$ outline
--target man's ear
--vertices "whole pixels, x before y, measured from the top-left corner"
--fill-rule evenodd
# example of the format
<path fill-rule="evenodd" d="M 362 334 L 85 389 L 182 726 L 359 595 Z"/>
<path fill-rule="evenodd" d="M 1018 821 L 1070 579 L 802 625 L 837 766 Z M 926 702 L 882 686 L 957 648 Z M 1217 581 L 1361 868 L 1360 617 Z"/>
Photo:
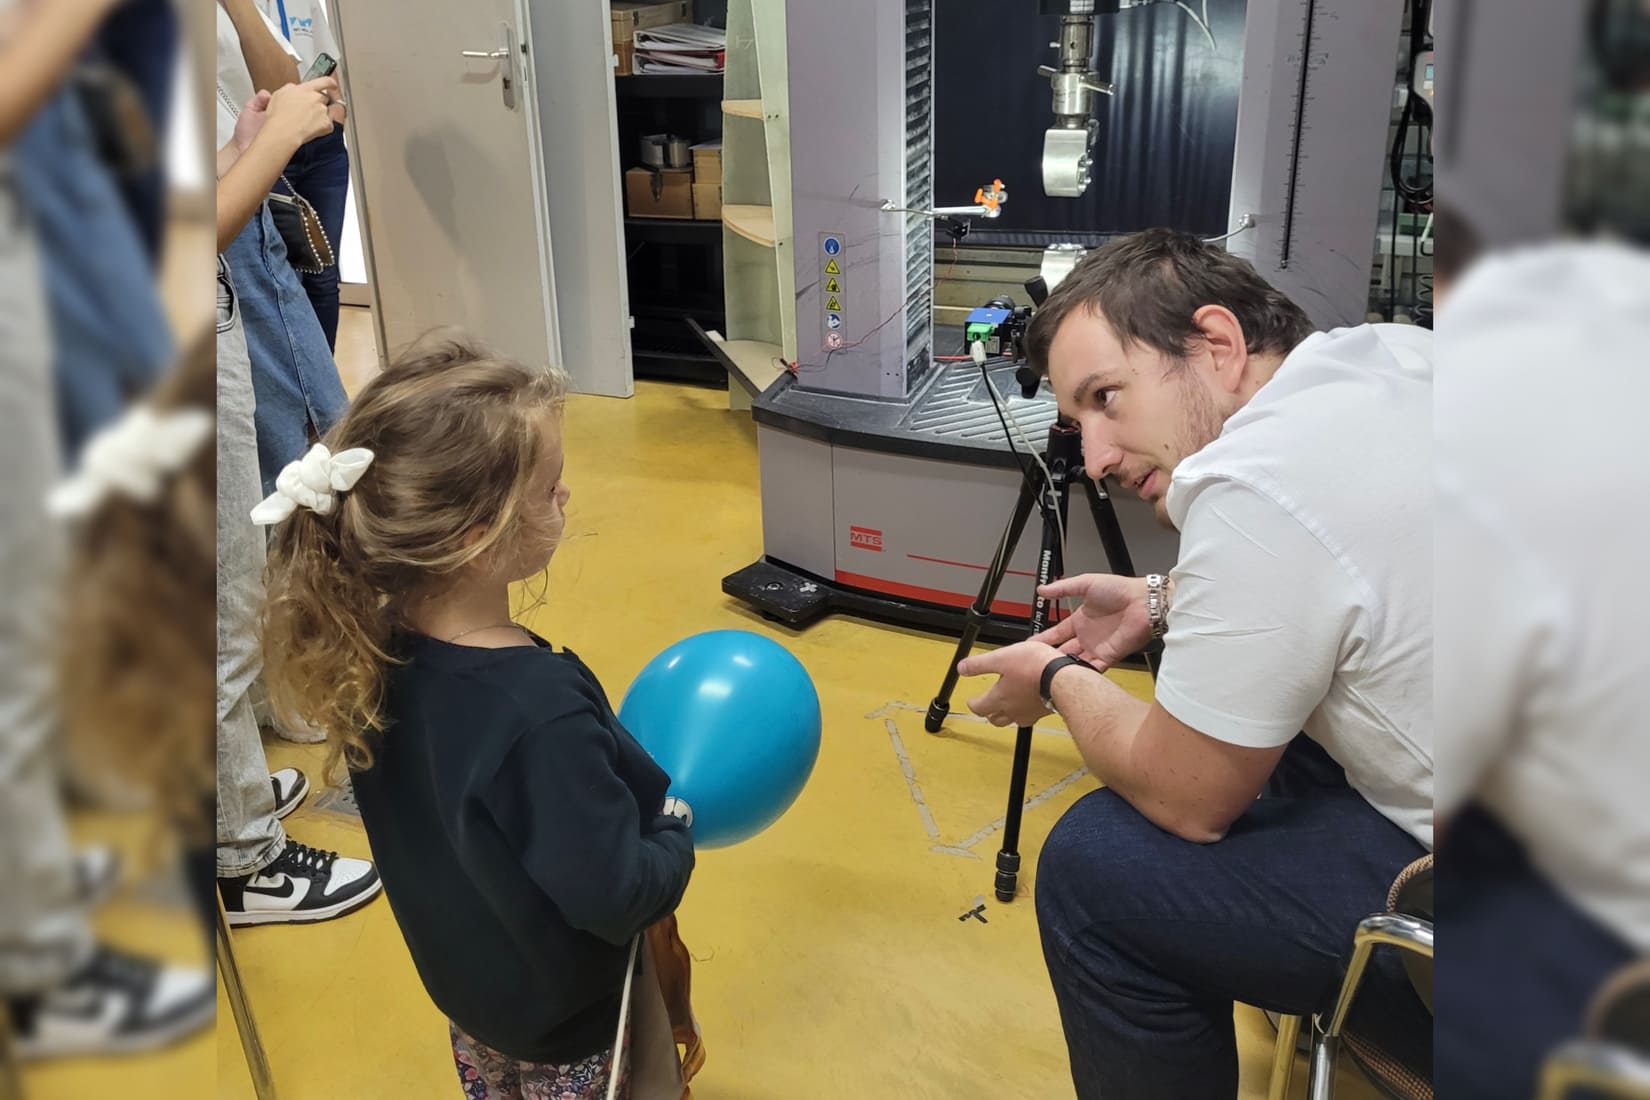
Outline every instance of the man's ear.
<path fill-rule="evenodd" d="M 1193 323 L 1201 334 L 1212 365 L 1215 385 L 1227 392 L 1236 393 L 1242 385 L 1248 356 L 1245 334 L 1239 321 L 1229 309 L 1218 305 L 1205 305 L 1193 314 Z"/>

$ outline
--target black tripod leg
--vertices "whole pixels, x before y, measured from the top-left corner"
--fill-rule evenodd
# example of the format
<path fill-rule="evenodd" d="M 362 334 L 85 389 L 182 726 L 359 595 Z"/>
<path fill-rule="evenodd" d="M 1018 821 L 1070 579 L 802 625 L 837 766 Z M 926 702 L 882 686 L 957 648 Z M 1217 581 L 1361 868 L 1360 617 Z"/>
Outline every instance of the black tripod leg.
<path fill-rule="evenodd" d="M 1032 743 L 1033 729 L 1026 725 L 1017 730 L 1005 822 L 1003 845 L 996 858 L 995 895 L 1000 902 L 1006 903 L 1014 901 L 1020 864 L 1019 842 Z M 1044 517 L 1041 548 L 1038 561 L 1036 585 L 1038 591 L 1064 572 L 1064 567 L 1060 533 L 1067 518 L 1070 482 L 1061 481 L 1055 488 L 1055 507 L 1059 509 L 1060 521 L 1058 525 L 1048 516 Z M 1032 635 L 1047 628 L 1051 603 L 1037 595 L 1032 617 Z"/>
<path fill-rule="evenodd" d="M 1111 499 L 1094 480 L 1084 477 L 1084 482 L 1091 511 L 1110 568 L 1113 573 L 1126 576 L 1135 576 L 1135 570 Z M 1142 655 L 1147 665 L 1149 674 L 1155 679 L 1158 667 L 1158 654 L 1149 647 Z"/>
<path fill-rule="evenodd" d="M 941 687 L 929 706 L 925 719 L 925 729 L 930 733 L 938 733 L 949 711 L 951 697 L 958 679 L 957 664 L 969 655 L 981 629 L 991 613 L 991 608 L 1014 551 L 1023 532 L 1041 489 L 1041 474 L 1036 481 L 1024 476 L 1012 516 L 1004 532 L 976 600 L 966 613 L 965 624 L 953 657 L 946 669 Z"/>
<path fill-rule="evenodd" d="M 1102 545 L 1112 572 L 1124 576 L 1135 576 L 1134 567 L 1111 499 L 1092 478 L 1084 477 L 1083 481 L 1091 510 Z"/>
<path fill-rule="evenodd" d="M 1009 903 L 1015 899 L 1017 888 L 1017 876 L 1020 868 L 1019 837 L 1032 743 L 1032 728 L 1022 727 L 1017 730 L 1003 846 L 998 853 L 996 862 L 995 895 L 1000 902 Z"/>

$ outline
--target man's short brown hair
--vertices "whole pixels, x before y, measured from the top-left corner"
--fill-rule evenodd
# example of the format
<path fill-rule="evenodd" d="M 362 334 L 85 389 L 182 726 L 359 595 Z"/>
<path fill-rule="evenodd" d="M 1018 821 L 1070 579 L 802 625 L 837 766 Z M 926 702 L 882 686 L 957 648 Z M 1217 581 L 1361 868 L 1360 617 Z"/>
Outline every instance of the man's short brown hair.
<path fill-rule="evenodd" d="M 1184 357 L 1188 344 L 1199 334 L 1192 317 L 1203 305 L 1222 305 L 1238 319 L 1249 353 L 1288 353 L 1314 330 L 1301 308 L 1262 279 L 1250 263 L 1189 233 L 1156 227 L 1116 239 L 1087 254 L 1034 314 L 1026 339 L 1028 365 L 1041 376 L 1047 373 L 1049 352 L 1060 325 L 1076 309 L 1086 309 L 1105 318 L 1125 348 L 1139 342 L 1177 360 Z"/>

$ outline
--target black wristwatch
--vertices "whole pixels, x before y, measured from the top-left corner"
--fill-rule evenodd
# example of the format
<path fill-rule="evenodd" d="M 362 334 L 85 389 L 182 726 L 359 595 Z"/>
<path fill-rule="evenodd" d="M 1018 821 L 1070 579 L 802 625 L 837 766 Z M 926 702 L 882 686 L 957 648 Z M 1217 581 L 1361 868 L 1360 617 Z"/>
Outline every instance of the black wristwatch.
<path fill-rule="evenodd" d="M 1052 714 L 1056 711 L 1051 695 L 1053 677 L 1062 669 L 1072 665 L 1077 665 L 1093 671 L 1097 671 L 1093 665 L 1073 655 L 1062 654 L 1048 662 L 1040 677 L 1039 694 L 1046 709 Z"/>

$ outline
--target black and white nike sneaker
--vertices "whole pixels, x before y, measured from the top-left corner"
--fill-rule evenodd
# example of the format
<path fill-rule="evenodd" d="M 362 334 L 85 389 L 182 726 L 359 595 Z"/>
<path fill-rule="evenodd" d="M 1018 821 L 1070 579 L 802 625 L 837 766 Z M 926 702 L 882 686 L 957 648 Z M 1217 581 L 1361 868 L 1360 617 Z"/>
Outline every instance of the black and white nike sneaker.
<path fill-rule="evenodd" d="M 285 768 L 271 774 L 271 781 L 274 792 L 275 804 L 274 816 L 278 819 L 283 819 L 296 809 L 303 801 L 310 789 L 310 784 L 303 772 L 296 768 Z"/>
<path fill-rule="evenodd" d="M 382 888 L 377 870 L 370 861 L 339 856 L 337 852 L 323 851 L 289 840 L 279 857 L 265 868 L 247 875 L 217 879 L 230 926 L 316 922 L 342 916 L 368 903 Z"/>
<path fill-rule="evenodd" d="M 216 1015 L 215 985 L 211 973 L 202 968 L 168 965 L 99 946 L 89 961 L 61 986 L 36 995 L 8 999 L 18 1054 L 25 1059 L 132 1053 L 157 1049 L 210 1026 Z"/>

